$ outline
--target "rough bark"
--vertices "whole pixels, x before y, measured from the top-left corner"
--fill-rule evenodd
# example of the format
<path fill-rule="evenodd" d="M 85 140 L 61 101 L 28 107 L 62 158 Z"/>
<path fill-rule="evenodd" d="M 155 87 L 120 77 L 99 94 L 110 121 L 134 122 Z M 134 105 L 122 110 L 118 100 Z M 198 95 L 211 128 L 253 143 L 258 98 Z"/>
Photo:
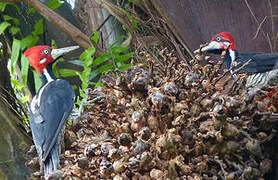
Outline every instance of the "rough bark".
<path fill-rule="evenodd" d="M 7 50 L 4 42 L 2 37 L 0 37 L 0 41 L 3 45 L 3 53 L 0 57 L 0 120 L 0 179 L 27 179 L 30 174 L 30 170 L 25 167 L 25 163 L 26 153 L 32 142 L 30 136 L 28 136 L 25 130 L 22 125 L 22 122 L 16 112 L 16 108 L 15 97 L 10 82 L 10 77 L 9 72 L 7 68 Z"/>
<path fill-rule="evenodd" d="M 1 97 L 0 102 L 0 179 L 27 179 L 31 172 L 25 165 L 26 157 L 25 153 L 26 153 L 31 144 L 31 140 L 24 131 L 20 125 L 20 121 L 16 115 L 12 111 Z"/>

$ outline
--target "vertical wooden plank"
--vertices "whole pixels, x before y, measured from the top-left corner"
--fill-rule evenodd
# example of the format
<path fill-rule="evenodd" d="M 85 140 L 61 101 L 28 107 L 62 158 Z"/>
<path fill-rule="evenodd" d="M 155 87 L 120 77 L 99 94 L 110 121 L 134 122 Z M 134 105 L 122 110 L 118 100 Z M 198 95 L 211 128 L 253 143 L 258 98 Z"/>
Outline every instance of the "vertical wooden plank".
<path fill-rule="evenodd" d="M 218 0 L 201 0 L 197 1 L 187 0 L 161 0 L 157 3 L 167 16 L 166 18 L 171 21 L 182 40 L 188 45 L 191 50 L 198 48 L 200 43 L 206 42 L 211 39 L 212 35 L 226 30 L 232 34 L 236 41 L 238 50 L 242 52 L 250 52 L 255 51 L 270 52 L 270 46 L 262 32 L 260 30 L 255 39 L 253 39 L 259 27 L 258 23 L 261 23 L 266 16 L 266 19 L 260 28 L 264 30 L 266 36 L 268 34 L 270 38 L 276 35 L 277 31 L 277 18 L 273 18 L 273 22 L 271 19 L 271 7 L 273 15 L 277 15 L 278 9 L 278 2 L 274 0 L 232 0 L 228 1 Z M 254 17 L 250 11 L 250 9 L 254 13 Z M 258 22 L 253 18 L 256 17 Z M 274 50 L 277 51 L 276 45 Z M 274 25 L 272 29 L 272 21 Z M 275 33 L 272 33 L 273 29 Z M 270 7 L 269 1 L 271 3 Z M 274 43 L 272 39 L 272 44 Z M 249 8 L 247 5 L 248 2 Z"/>

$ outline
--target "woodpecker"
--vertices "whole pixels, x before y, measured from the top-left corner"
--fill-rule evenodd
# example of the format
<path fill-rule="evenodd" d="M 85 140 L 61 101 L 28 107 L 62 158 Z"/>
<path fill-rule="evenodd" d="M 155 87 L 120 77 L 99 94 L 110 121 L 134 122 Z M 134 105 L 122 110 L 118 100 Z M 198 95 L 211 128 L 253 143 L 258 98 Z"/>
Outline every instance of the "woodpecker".
<path fill-rule="evenodd" d="M 201 48 L 194 51 L 194 53 L 205 52 L 219 54 L 224 50 L 228 53 L 226 53 L 225 63 L 227 68 L 232 69 L 231 72 L 232 72 L 239 68 L 251 59 L 251 61 L 245 67 L 241 69 L 238 73 L 245 73 L 249 75 L 247 79 L 246 87 L 254 88 L 260 88 L 267 84 L 270 79 L 276 76 L 278 72 L 278 53 L 260 53 L 262 52 L 254 53 L 240 53 L 236 50 L 236 46 L 235 41 L 231 34 L 227 32 L 222 32 L 215 35 L 207 46 Z M 234 63 L 235 64 L 238 64 L 233 68 Z"/>
<path fill-rule="evenodd" d="M 75 97 L 74 91 L 68 81 L 56 78 L 52 71 L 52 64 L 65 53 L 79 48 L 78 46 L 74 46 L 60 49 L 53 49 L 48 46 L 36 46 L 26 50 L 24 54 L 39 75 L 42 83 L 41 87 L 30 103 L 30 125 L 34 142 L 40 161 L 41 173 L 44 168 L 44 175 L 45 179 L 48 179 L 54 171 L 59 169 L 59 161 L 61 137 L 61 130 L 63 127 L 73 108 Z"/>

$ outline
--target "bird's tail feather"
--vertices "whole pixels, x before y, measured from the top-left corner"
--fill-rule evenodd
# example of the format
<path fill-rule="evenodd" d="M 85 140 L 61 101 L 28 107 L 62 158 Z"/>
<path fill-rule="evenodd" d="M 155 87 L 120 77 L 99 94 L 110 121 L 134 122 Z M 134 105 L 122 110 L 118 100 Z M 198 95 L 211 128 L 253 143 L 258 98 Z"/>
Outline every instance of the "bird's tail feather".
<path fill-rule="evenodd" d="M 60 149 L 58 144 L 56 143 L 53 147 L 50 153 L 49 152 L 49 156 L 46 159 L 44 163 L 44 176 L 46 180 L 48 176 L 54 171 L 59 169 L 59 159 Z"/>

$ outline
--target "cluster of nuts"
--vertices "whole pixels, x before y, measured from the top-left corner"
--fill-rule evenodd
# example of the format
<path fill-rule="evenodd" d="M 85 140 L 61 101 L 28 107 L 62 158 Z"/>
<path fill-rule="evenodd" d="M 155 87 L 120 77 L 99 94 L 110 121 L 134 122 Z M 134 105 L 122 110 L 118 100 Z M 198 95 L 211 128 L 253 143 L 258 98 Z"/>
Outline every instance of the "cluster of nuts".
<path fill-rule="evenodd" d="M 205 58 L 199 57 L 189 62 L 179 60 L 170 52 L 165 49 L 160 52 L 163 62 L 156 65 L 156 61 L 148 60 L 152 67 L 148 69 L 142 66 L 131 67 L 117 78 L 110 76 L 103 77 L 103 86 L 89 92 L 89 105 L 83 114 L 80 120 L 67 127 L 65 135 L 65 151 L 61 158 L 63 175 L 64 179 L 112 179 L 116 180 L 129 179 L 206 179 L 210 180 L 225 179 L 233 180 L 238 179 L 263 179 L 270 176 L 277 147 L 274 142 L 276 138 L 277 119 L 276 115 L 278 104 L 278 94 L 274 87 L 266 87 L 251 98 L 246 92 L 245 83 L 246 76 L 231 77 L 228 73 L 224 77 L 221 67 L 225 54 L 223 53 L 217 64 Z M 207 62 L 202 66 L 200 61 Z"/>

